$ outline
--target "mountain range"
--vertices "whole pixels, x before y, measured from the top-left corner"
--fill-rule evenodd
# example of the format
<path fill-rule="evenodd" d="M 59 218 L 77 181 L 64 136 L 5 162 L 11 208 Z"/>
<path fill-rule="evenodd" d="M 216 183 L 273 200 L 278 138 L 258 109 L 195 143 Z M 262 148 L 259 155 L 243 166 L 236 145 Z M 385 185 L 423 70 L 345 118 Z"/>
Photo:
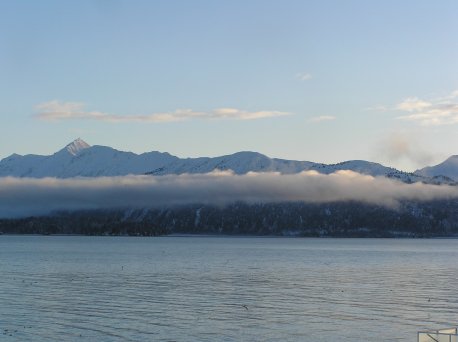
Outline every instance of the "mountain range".
<path fill-rule="evenodd" d="M 139 175 L 143 174 L 154 175 L 207 173 L 216 170 L 231 170 L 237 174 L 244 174 L 248 172 L 278 172 L 288 174 L 311 170 L 327 174 L 340 170 L 350 170 L 360 173 L 375 176 L 383 176 L 400 180 L 407 183 L 421 182 L 435 184 L 455 184 L 458 179 L 458 155 L 452 156 L 442 163 L 435 166 L 428 166 L 411 173 L 402 171 L 376 163 L 362 160 L 354 160 L 333 164 L 326 164 L 307 161 L 300 161 L 271 158 L 259 153 L 246 151 L 218 157 L 180 158 L 170 154 L 156 151 L 139 154 L 121 151 L 105 146 L 91 146 L 79 138 L 50 156 L 36 155 L 23 155 L 14 154 L 0 161 L 0 177 L 10 176 L 17 177 L 30 177 L 34 178 L 53 177 L 62 178 L 83 177 L 118 176 L 132 174 Z"/>

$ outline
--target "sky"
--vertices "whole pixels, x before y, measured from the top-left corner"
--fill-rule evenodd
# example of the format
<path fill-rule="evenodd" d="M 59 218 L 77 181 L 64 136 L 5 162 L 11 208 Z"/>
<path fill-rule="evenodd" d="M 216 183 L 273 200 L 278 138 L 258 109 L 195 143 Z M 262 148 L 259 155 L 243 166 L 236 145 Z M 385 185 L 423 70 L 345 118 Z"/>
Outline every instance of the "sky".
<path fill-rule="evenodd" d="M 330 163 L 356 159 L 370 160 L 410 171 L 426 165 L 436 164 L 458 151 L 458 1 L 401 1 L 314 1 L 294 0 L 206 1 L 138 1 L 134 0 L 26 1 L 0 0 L 0 159 L 14 153 L 52 154 L 78 137 L 93 145 L 107 145 L 120 150 L 137 152 L 162 151 L 182 157 L 217 156 L 242 151 L 257 151 L 272 157 Z"/>

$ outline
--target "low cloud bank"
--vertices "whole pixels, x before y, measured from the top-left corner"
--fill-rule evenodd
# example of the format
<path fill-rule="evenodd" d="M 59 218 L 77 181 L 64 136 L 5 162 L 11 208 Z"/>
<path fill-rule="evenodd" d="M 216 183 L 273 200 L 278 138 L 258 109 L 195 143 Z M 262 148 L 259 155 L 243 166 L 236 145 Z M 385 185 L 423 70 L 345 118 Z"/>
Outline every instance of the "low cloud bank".
<path fill-rule="evenodd" d="M 445 185 L 407 184 L 382 177 L 374 177 L 360 174 L 350 171 L 341 171 L 328 175 L 320 174 L 314 171 L 308 171 L 285 176 L 278 173 L 249 173 L 245 175 L 235 175 L 230 172 L 214 172 L 206 174 L 154 176 L 134 176 L 66 179 L 46 178 L 39 179 L 6 177 L 0 179 L 0 217 L 14 217 L 47 214 L 56 210 L 66 210 L 157 207 L 183 205 L 196 203 L 221 206 L 240 201 L 248 203 L 264 203 L 298 201 L 313 203 L 321 203 L 352 200 L 394 208 L 403 200 L 413 200 L 422 201 L 458 198 L 458 187 Z"/>

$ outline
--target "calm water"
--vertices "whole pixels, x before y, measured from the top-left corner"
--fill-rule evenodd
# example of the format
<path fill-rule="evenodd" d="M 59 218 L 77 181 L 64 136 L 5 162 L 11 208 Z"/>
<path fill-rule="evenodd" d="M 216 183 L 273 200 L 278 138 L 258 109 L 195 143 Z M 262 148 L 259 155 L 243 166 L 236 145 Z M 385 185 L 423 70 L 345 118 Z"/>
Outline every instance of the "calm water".
<path fill-rule="evenodd" d="M 458 240 L 318 239 L 179 237 L 146 238 L 109 237 L 0 236 L 0 341 L 416 341 L 416 332 L 421 329 L 446 327 L 458 323 Z"/>

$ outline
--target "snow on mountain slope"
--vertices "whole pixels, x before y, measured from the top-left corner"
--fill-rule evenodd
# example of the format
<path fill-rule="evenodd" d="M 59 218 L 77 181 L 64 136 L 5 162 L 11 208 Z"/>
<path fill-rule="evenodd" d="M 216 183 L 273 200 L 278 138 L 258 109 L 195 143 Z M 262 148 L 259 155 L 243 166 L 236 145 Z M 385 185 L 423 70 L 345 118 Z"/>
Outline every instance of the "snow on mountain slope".
<path fill-rule="evenodd" d="M 131 174 L 143 174 L 173 161 L 178 158 L 167 153 L 151 152 L 138 155 L 131 152 L 122 152 L 109 147 L 99 146 L 90 146 L 81 139 L 77 139 L 59 151 L 50 156 L 43 156 L 27 155 L 25 156 L 13 155 L 0 161 L 0 176 L 33 177 L 37 178 L 50 177 L 66 178 L 80 176 L 86 177 L 105 176 L 115 176 Z"/>
<path fill-rule="evenodd" d="M 431 177 L 444 176 L 452 179 L 458 182 L 458 154 L 450 157 L 443 162 L 439 164 L 434 166 L 429 166 L 418 170 L 414 173 L 427 177 Z"/>
<path fill-rule="evenodd" d="M 328 174 L 341 170 L 350 170 L 360 173 L 375 176 L 382 176 L 408 183 L 421 182 L 435 184 L 457 184 L 452 178 L 458 179 L 458 156 L 453 156 L 443 163 L 436 166 L 423 169 L 416 173 L 407 173 L 376 163 L 360 160 L 353 160 L 335 164 L 327 164 L 271 158 L 257 152 L 240 152 L 229 155 L 211 158 L 207 157 L 181 159 L 168 153 L 150 152 L 141 154 L 119 151 L 110 147 L 102 146 L 91 146 L 81 139 L 77 139 L 59 151 L 50 156 L 28 155 L 22 156 L 14 154 L 0 161 L 0 176 L 31 177 L 39 178 L 46 177 L 68 178 L 73 177 L 79 177 L 118 176 L 132 174 L 144 174 L 159 175 L 193 173 L 206 173 L 216 170 L 231 170 L 237 174 L 244 174 L 248 172 L 277 172 L 288 174 L 309 170 L 314 170 L 321 173 Z"/>
<path fill-rule="evenodd" d="M 396 169 L 384 166 L 380 164 L 366 161 L 362 160 L 352 160 L 334 164 L 318 164 L 311 167 L 310 169 L 321 173 L 328 174 L 341 170 L 351 170 L 360 173 L 375 176 L 385 176 L 390 173 L 396 171 Z"/>
<path fill-rule="evenodd" d="M 85 149 L 89 148 L 91 146 L 88 144 L 80 138 L 78 138 L 71 143 L 67 145 L 64 149 L 70 153 L 71 155 L 75 156 Z"/>
<path fill-rule="evenodd" d="M 38 155 L 27 155 L 23 156 L 16 154 L 14 154 L 0 161 L 0 176 L 11 176 L 24 177 L 31 173 L 33 169 L 42 163 L 47 157 Z"/>
<path fill-rule="evenodd" d="M 205 157 L 203 158 L 195 158 L 179 159 L 166 166 L 153 170 L 148 174 L 156 175 L 194 173 L 207 173 L 216 170 L 231 170 L 237 174 L 244 174 L 248 172 L 269 172 L 296 173 L 307 169 L 315 163 L 309 162 L 293 161 L 277 159 L 272 159 L 262 154 L 254 152 L 239 152 L 235 154 L 212 158 Z"/>
<path fill-rule="evenodd" d="M 144 174 L 150 170 L 171 162 L 177 158 L 167 153 L 151 152 L 138 155 L 131 152 L 124 152 L 113 149 L 109 147 L 101 146 L 94 146 L 83 151 L 74 159 L 72 167 L 67 168 L 66 172 L 60 176 L 63 178 L 81 176 L 89 177 L 104 176 L 114 176 L 132 174 Z"/>
<path fill-rule="evenodd" d="M 432 184 L 448 184 L 455 185 L 454 180 L 443 178 L 430 178 L 384 166 L 377 163 L 360 160 L 347 161 L 335 164 L 328 164 L 316 163 L 305 161 L 300 161 L 276 159 L 271 159 L 261 154 L 253 152 L 241 152 L 230 155 L 213 158 L 178 159 L 170 164 L 147 173 L 153 175 L 158 175 L 192 173 L 205 173 L 210 172 L 216 169 L 221 170 L 231 170 L 238 174 L 243 174 L 250 171 L 257 172 L 280 172 L 284 174 L 289 174 L 309 170 L 314 170 L 320 173 L 329 174 L 341 170 L 349 170 L 363 174 L 374 176 L 382 176 L 398 180 L 407 183 L 411 183 L 420 182 Z"/>
<path fill-rule="evenodd" d="M 452 179 L 445 177 L 431 177 L 422 175 L 415 172 L 415 173 L 401 171 L 394 168 L 384 166 L 378 163 L 370 162 L 362 160 L 352 160 L 334 164 L 317 164 L 311 167 L 310 170 L 315 170 L 320 173 L 329 174 L 341 170 L 352 170 L 352 171 L 373 176 L 382 176 L 401 181 L 405 183 L 412 183 L 421 182 L 431 184 L 443 184 L 456 185 L 456 182 Z"/>

